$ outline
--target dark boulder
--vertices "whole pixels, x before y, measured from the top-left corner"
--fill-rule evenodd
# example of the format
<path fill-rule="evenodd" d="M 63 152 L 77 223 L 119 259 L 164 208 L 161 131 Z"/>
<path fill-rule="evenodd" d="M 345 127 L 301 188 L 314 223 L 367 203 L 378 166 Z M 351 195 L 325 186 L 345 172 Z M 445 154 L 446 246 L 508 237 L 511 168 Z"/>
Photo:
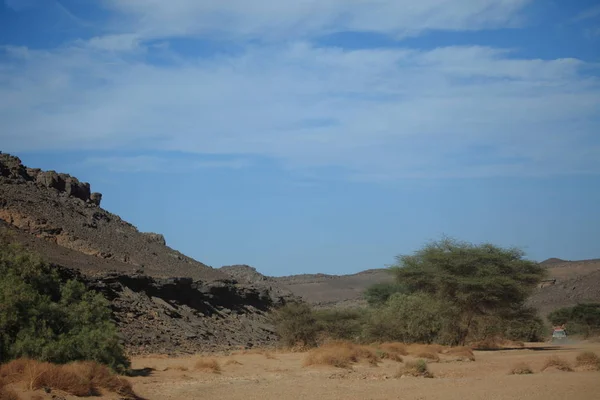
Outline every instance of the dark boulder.
<path fill-rule="evenodd" d="M 90 198 L 91 203 L 96 204 L 94 205 L 100 206 L 102 198 L 102 194 L 97 192 L 93 192 L 95 193 L 91 193 Z"/>
<path fill-rule="evenodd" d="M 91 192 L 89 183 L 85 182 L 81 182 L 76 178 L 72 177 L 68 177 L 65 181 L 65 192 L 70 196 L 86 201 L 90 198 Z"/>

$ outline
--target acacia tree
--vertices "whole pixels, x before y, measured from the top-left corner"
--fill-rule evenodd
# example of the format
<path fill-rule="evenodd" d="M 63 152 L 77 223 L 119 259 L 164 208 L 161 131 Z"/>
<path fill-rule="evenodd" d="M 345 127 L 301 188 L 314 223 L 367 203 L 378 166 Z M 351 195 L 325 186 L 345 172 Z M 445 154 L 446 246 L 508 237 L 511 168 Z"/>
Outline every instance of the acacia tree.
<path fill-rule="evenodd" d="M 464 344 L 471 330 L 474 317 L 490 315 L 500 315 L 521 309 L 528 296 L 545 275 L 545 269 L 537 263 L 523 258 L 524 254 L 521 250 L 513 248 L 503 248 L 490 244 L 475 245 L 447 238 L 431 243 L 411 255 L 398 256 L 396 264 L 390 268 L 398 283 L 403 285 L 411 292 L 419 292 L 428 294 L 458 310 L 459 325 L 457 343 Z"/>

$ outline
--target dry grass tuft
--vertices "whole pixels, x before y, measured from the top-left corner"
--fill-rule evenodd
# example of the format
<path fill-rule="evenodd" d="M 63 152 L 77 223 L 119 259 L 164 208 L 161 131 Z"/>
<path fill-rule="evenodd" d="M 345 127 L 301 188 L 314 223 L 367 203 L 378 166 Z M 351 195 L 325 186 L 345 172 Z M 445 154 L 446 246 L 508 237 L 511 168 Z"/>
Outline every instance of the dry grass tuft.
<path fill-rule="evenodd" d="M 573 371 L 573 370 L 570 364 L 565 360 L 557 356 L 550 356 L 546 361 L 543 367 L 542 366 L 542 371 L 544 371 L 548 369 L 555 369 L 561 371 L 569 372 Z"/>
<path fill-rule="evenodd" d="M 4 378 L 0 378 L 0 400 L 20 400 L 20 398 L 15 391 L 7 387 L 6 388 L 7 382 Z"/>
<path fill-rule="evenodd" d="M 533 374 L 533 371 L 531 367 L 527 364 L 523 362 L 521 362 L 517 364 L 513 366 L 513 367 L 509 372 L 509 374 L 513 375 L 532 374 Z"/>
<path fill-rule="evenodd" d="M 26 369 L 25 375 L 28 383 L 31 390 L 36 390 L 44 388 L 49 388 L 67 393 L 75 396 L 82 397 L 92 396 L 95 392 L 91 381 L 83 376 L 71 370 L 70 366 L 64 366 L 54 365 L 47 363 L 30 363 Z"/>
<path fill-rule="evenodd" d="M 404 356 L 408 355 L 408 351 L 406 345 L 402 343 L 396 342 L 385 342 L 378 346 L 380 349 L 392 354 L 396 354 Z"/>
<path fill-rule="evenodd" d="M 440 360 L 439 356 L 437 354 L 430 352 L 421 352 L 417 354 L 418 359 L 419 358 L 426 359 L 430 361 L 437 362 L 441 361 Z"/>
<path fill-rule="evenodd" d="M 475 357 L 473 351 L 470 347 L 464 346 L 458 346 L 456 347 L 452 347 L 447 349 L 443 351 L 443 354 L 453 357 L 454 360 L 459 361 L 475 361 Z"/>
<path fill-rule="evenodd" d="M 407 347 L 408 354 L 417 356 L 423 353 L 428 353 L 435 354 L 442 353 L 446 348 L 445 346 L 434 344 L 412 344 Z"/>
<path fill-rule="evenodd" d="M 75 373 L 79 374 L 89 381 L 94 388 L 98 388 L 105 389 L 111 392 L 118 394 L 123 397 L 129 399 L 134 399 L 138 398 L 133 389 L 130 381 L 118 375 L 112 373 L 108 367 L 94 362 L 85 361 L 65 365 L 64 368 L 68 370 L 69 368 Z"/>
<path fill-rule="evenodd" d="M 421 360 L 407 362 L 404 366 L 400 367 L 396 375 L 396 378 L 400 378 L 406 376 L 418 377 L 433 378 L 433 374 L 431 373 L 425 360 L 419 359 Z"/>
<path fill-rule="evenodd" d="M 0 365 L 0 376 L 6 384 L 16 382 L 20 380 L 24 372 L 28 362 L 30 362 L 30 360 L 22 358 L 24 359 L 17 359 L 5 364 Z"/>
<path fill-rule="evenodd" d="M 234 359 L 228 359 L 224 364 L 225 366 L 234 365 L 242 365 L 242 363 Z"/>
<path fill-rule="evenodd" d="M 401 362 L 403 362 L 403 357 L 399 354 L 380 349 L 376 349 L 376 354 L 379 359 L 388 359 L 392 361 Z"/>
<path fill-rule="evenodd" d="M 200 358 L 195 364 L 195 369 L 198 370 L 207 372 L 211 372 L 216 374 L 220 374 L 222 371 L 220 364 L 214 359 L 208 359 Z"/>
<path fill-rule="evenodd" d="M 357 345 L 353 343 L 344 341 L 332 341 L 317 348 L 310 351 L 307 355 L 304 362 L 304 366 L 317 365 L 328 365 L 340 368 L 348 368 L 353 364 L 358 362 L 365 361 L 372 365 L 376 366 L 379 362 L 379 358 L 373 348 L 365 346 Z"/>
<path fill-rule="evenodd" d="M 19 400 L 21 399 L 15 391 L 9 388 L 5 387 L 0 387 L 0 400 Z"/>
<path fill-rule="evenodd" d="M 576 367 L 588 370 L 600 370 L 600 357 L 593 352 L 589 351 L 585 351 L 578 354 L 576 358 Z"/>
<path fill-rule="evenodd" d="M 115 393 L 127 399 L 138 399 L 129 381 L 112 373 L 109 368 L 94 362 L 77 362 L 64 365 L 59 365 L 20 358 L 0 367 L 0 375 L 5 381 L 14 382 L 25 382 L 28 389 L 33 390 L 48 388 L 79 397 L 96 396 L 101 388 Z"/>

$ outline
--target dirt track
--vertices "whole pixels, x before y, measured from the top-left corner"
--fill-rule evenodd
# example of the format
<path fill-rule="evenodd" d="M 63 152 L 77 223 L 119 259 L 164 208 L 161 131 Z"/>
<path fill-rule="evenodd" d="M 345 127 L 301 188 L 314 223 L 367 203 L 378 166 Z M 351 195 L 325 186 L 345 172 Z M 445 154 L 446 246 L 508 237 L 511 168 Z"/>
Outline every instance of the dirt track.
<path fill-rule="evenodd" d="M 377 367 L 358 364 L 351 370 L 328 367 L 302 367 L 305 353 L 238 354 L 216 357 L 223 371 L 219 374 L 194 370 L 194 365 L 198 357 L 175 358 L 152 357 L 136 358 L 133 364 L 136 369 L 153 368 L 149 375 L 133 378 L 134 388 L 141 395 L 149 399 L 242 399 L 246 400 L 307 399 L 327 400 L 332 399 L 362 400 L 389 399 L 418 400 L 537 399 L 541 400 L 562 399 L 577 400 L 600 399 L 600 371 L 581 371 L 567 372 L 553 371 L 539 372 L 547 357 L 557 355 L 573 363 L 577 354 L 584 350 L 591 350 L 600 355 L 600 344 L 583 344 L 543 350 L 538 344 L 536 349 L 528 349 L 475 352 L 476 362 L 448 362 L 430 363 L 430 368 L 436 377 L 432 379 L 406 377 L 398 379 L 393 377 L 400 364 L 392 361 L 384 361 Z M 533 368 L 534 375 L 509 375 L 508 371 L 518 362 L 525 362 Z M 237 360 L 241 365 L 226 365 L 227 360 Z"/>

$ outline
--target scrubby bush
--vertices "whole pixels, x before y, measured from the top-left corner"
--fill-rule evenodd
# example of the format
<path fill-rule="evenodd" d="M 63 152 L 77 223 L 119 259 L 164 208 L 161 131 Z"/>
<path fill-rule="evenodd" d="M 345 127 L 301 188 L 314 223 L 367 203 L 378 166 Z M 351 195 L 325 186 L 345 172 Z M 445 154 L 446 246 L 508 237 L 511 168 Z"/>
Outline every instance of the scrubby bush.
<path fill-rule="evenodd" d="M 80 360 L 92 360 L 108 365 L 117 370 L 124 370 L 129 366 L 129 362 L 120 343 L 117 329 L 112 320 L 108 301 L 98 293 L 87 291 L 83 283 L 73 280 L 63 282 L 54 268 L 19 246 L 10 243 L 7 236 L 0 234 L 0 316 L 0 362 L 22 357 L 57 363 L 64 363 Z"/>
<path fill-rule="evenodd" d="M 317 321 L 311 308 L 308 304 L 292 302 L 281 307 L 273 312 L 272 319 L 278 334 L 281 340 L 286 346 L 293 347 L 297 346 L 304 347 L 312 347 L 316 346 L 320 328 L 317 324 Z"/>
<path fill-rule="evenodd" d="M 444 329 L 444 325 L 448 322 L 448 309 L 438 301 L 423 293 L 416 293 L 411 295 L 401 294 L 393 294 L 386 304 L 372 312 L 365 328 L 367 338 L 372 341 L 393 341 L 407 343 L 432 343 L 439 338 Z"/>
<path fill-rule="evenodd" d="M 560 357 L 556 356 L 552 356 L 547 358 L 542 368 L 542 372 L 548 369 L 555 369 L 561 371 L 569 372 L 573 371 L 570 363 L 564 359 Z"/>
<path fill-rule="evenodd" d="M 211 372 L 216 374 L 220 374 L 222 371 L 221 367 L 217 360 L 213 358 L 205 359 L 207 358 L 201 358 L 196 361 L 195 365 L 195 369 L 200 371 Z"/>
<path fill-rule="evenodd" d="M 397 293 L 407 293 L 406 287 L 395 282 L 383 282 L 374 284 L 367 288 L 363 294 L 363 296 L 366 300 L 369 306 L 375 307 L 380 306 L 386 303 L 391 296 Z"/>
<path fill-rule="evenodd" d="M 364 361 L 372 365 L 376 366 L 380 359 L 375 349 L 367 346 L 358 345 L 348 341 L 334 341 L 323 344 L 321 347 L 311 350 L 307 355 L 304 362 L 304 366 L 317 365 L 328 365 L 340 368 L 348 368 L 353 364 L 359 362 Z"/>
<path fill-rule="evenodd" d="M 363 329 L 368 311 L 361 309 L 326 309 L 324 310 L 315 310 L 313 315 L 316 320 L 317 326 L 320 333 L 330 339 L 347 340 L 358 340 L 362 334 Z"/>
<path fill-rule="evenodd" d="M 415 361 L 407 362 L 404 366 L 400 367 L 396 375 L 396 377 L 410 376 L 414 377 L 418 377 L 433 378 L 433 374 L 429 370 L 427 362 L 424 360 L 420 359 Z"/>
<path fill-rule="evenodd" d="M 520 362 L 513 366 L 513 367 L 509 372 L 509 374 L 514 375 L 533 374 L 533 371 L 531 367 L 527 364 L 523 362 Z"/>

